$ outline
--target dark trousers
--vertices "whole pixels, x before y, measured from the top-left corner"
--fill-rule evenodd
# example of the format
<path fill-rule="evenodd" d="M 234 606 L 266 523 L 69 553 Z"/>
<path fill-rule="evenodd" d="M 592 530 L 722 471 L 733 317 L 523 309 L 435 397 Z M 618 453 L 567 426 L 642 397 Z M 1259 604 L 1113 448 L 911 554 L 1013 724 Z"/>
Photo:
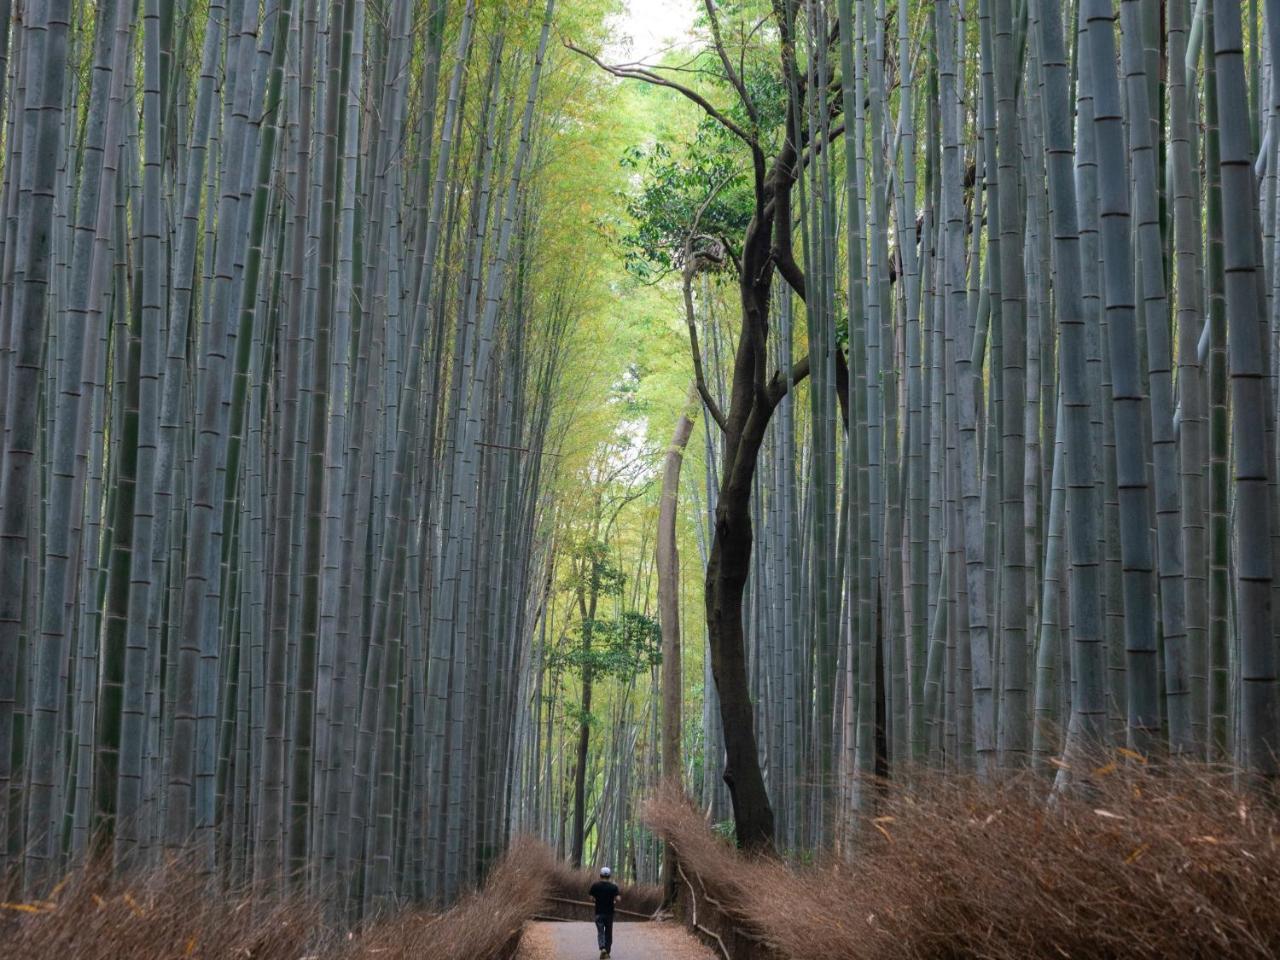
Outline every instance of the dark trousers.
<path fill-rule="evenodd" d="M 614 914 L 595 914 L 595 923 L 597 931 L 599 949 L 606 951 L 611 951 L 612 943 L 614 918 Z"/>

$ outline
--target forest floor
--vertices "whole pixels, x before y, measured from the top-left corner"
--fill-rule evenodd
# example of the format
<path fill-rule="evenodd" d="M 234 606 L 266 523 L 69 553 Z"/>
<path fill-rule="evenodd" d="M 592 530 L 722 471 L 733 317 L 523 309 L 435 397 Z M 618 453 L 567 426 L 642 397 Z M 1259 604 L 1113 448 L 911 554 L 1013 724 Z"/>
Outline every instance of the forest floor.
<path fill-rule="evenodd" d="M 677 923 L 655 921 L 615 924 L 612 956 L 615 960 L 713 960 L 714 955 Z M 592 960 L 599 956 L 594 924 L 586 922 L 537 922 L 526 927 L 518 960 Z"/>

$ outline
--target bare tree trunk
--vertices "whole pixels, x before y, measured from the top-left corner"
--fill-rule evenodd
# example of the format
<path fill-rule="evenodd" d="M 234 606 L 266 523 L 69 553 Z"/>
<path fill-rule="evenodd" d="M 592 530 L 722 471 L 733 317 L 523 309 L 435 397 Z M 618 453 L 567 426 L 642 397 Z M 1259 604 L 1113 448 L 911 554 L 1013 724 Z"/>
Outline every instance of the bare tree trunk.
<path fill-rule="evenodd" d="M 678 495 L 684 451 L 692 432 L 694 423 L 691 413 L 697 401 L 696 386 L 691 386 L 686 404 L 687 410 L 680 415 L 664 461 L 656 556 L 661 627 L 663 636 L 662 663 L 663 738 L 662 745 L 663 779 L 669 784 L 678 784 L 682 779 L 681 717 L 683 693 L 680 632 L 679 558 L 677 540 Z M 663 861 L 664 888 L 670 900 L 674 892 L 673 851 L 667 846 Z"/>

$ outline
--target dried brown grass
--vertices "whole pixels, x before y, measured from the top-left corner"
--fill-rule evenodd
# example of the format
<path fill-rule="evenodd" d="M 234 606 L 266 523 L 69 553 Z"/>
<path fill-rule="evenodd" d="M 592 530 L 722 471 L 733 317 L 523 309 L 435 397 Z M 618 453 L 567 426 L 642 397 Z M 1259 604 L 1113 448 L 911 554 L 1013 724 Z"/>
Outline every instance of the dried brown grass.
<path fill-rule="evenodd" d="M 0 956 L 17 960 L 150 960 L 154 958 L 296 958 L 306 955 L 308 945 L 333 943 L 335 939 L 324 927 L 317 906 L 298 901 L 261 899 L 250 895 L 210 895 L 207 882 L 183 865 L 173 865 L 126 883 L 115 883 L 102 872 L 91 867 L 72 873 L 56 886 L 47 899 L 31 902 L 6 900 L 0 910 Z"/>
<path fill-rule="evenodd" d="M 173 866 L 127 883 L 116 882 L 89 868 L 68 876 L 45 900 L 34 902 L 5 901 L 0 910 L 0 956 L 6 960 L 156 960 L 160 958 L 287 960 L 368 960 L 372 958 L 429 957 L 433 960 L 499 960 L 512 955 L 523 924 L 539 912 L 549 892 L 554 859 L 546 846 L 521 838 L 491 872 L 483 890 L 468 895 L 442 914 L 412 908 L 376 921 L 359 933 L 342 933 L 326 926 L 320 904 L 298 900 L 270 899 L 252 894 L 210 895 L 207 883 L 192 872 Z"/>
<path fill-rule="evenodd" d="M 588 869 L 576 869 L 559 860 L 554 867 L 551 879 L 551 896 L 577 901 L 588 900 L 587 892 L 598 877 L 595 871 Z M 622 898 L 619 907 L 633 913 L 651 915 L 660 910 L 663 904 L 663 892 L 659 885 L 619 883 Z"/>
<path fill-rule="evenodd" d="M 483 889 L 464 898 L 446 912 L 434 915 L 419 911 L 408 911 L 375 925 L 343 954 L 343 960 L 364 960 L 375 957 L 428 957 L 443 960 L 499 960 L 512 954 L 524 924 L 538 913 L 550 892 L 554 859 L 549 849 L 534 840 L 523 838 L 515 841 L 505 857 L 491 872 Z"/>
<path fill-rule="evenodd" d="M 1156 773 L 1109 763 L 1094 771 L 1090 793 L 1045 803 L 1043 782 L 1022 779 L 991 786 L 921 777 L 912 788 L 886 786 L 875 816 L 862 823 L 856 856 L 803 869 L 743 857 L 712 834 L 697 813 L 676 796 L 657 797 L 646 810 L 649 825 L 674 843 L 687 870 L 692 869 L 735 922 L 792 958 L 988 958 L 992 960 L 1203 957 L 1280 958 L 1280 819 L 1273 804 L 1235 790 L 1230 775 L 1190 766 Z"/>

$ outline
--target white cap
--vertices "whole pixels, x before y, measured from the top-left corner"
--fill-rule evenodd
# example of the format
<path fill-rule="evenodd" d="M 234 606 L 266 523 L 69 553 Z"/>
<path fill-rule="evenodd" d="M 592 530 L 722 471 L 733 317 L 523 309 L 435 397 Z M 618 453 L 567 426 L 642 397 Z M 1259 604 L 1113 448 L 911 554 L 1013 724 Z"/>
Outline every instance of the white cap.
<path fill-rule="evenodd" d="M 601 868 L 600 873 L 601 877 L 610 877 L 612 873 L 611 868 L 606 866 Z"/>

